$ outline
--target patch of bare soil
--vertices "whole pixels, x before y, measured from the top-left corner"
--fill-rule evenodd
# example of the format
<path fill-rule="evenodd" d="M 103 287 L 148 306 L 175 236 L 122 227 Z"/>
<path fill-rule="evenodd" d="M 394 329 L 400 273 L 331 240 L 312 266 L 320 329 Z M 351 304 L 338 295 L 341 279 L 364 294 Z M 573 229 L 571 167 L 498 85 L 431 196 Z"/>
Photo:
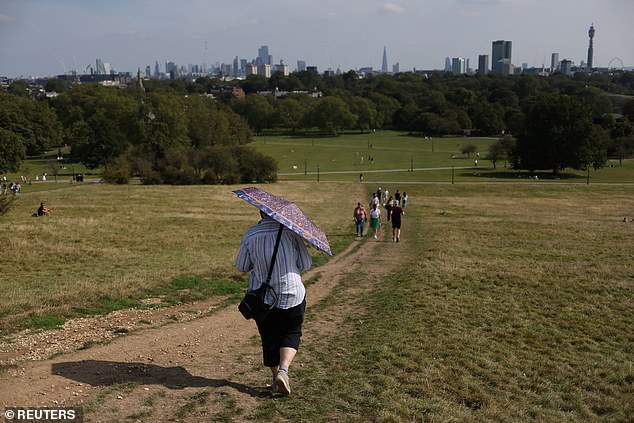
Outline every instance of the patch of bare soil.
<path fill-rule="evenodd" d="M 141 421 L 207 421 L 216 419 L 251 420 L 259 398 L 269 397 L 269 370 L 262 367 L 259 338 L 255 324 L 242 318 L 234 306 L 219 308 L 219 298 L 192 305 L 164 309 L 116 311 L 106 316 L 70 320 L 62 329 L 37 333 L 21 333 L 15 335 L 13 342 L 0 344 L 0 356 L 4 369 L 0 375 L 0 407 L 60 407 L 79 406 L 84 410 L 86 422 Z M 356 242 L 324 266 L 306 273 L 304 279 L 319 279 L 306 289 L 309 309 L 328 296 L 341 280 L 351 273 L 366 272 L 382 278 L 389 269 L 385 264 L 388 258 L 378 259 L 373 250 L 381 244 L 369 239 L 360 246 Z M 330 311 L 328 322 L 314 315 L 307 320 L 315 332 L 306 337 L 304 342 L 314 342 L 336 329 L 338 321 L 345 317 L 345 311 Z M 303 366 L 301 352 L 292 366 Z M 65 353 L 49 359 L 44 358 L 57 353 Z M 363 283 L 354 289 L 363 289 Z"/>

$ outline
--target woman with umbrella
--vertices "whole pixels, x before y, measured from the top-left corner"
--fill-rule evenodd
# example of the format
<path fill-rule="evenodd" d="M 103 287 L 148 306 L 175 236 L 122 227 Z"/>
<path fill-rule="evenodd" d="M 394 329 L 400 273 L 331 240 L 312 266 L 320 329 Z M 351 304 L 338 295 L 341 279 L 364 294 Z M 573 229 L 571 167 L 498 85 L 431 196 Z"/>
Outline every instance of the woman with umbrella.
<path fill-rule="evenodd" d="M 244 272 L 251 271 L 249 283 L 249 291 L 254 291 L 268 284 L 263 300 L 270 312 L 256 321 L 262 344 L 264 366 L 270 367 L 273 377 L 272 391 L 288 395 L 291 391 L 289 377 L 289 368 L 299 347 L 306 304 L 305 296 L 306 292 L 300 274 L 311 267 L 312 260 L 305 246 L 303 239 L 330 254 L 330 248 L 323 233 L 295 204 L 256 188 L 247 188 L 233 191 L 241 198 L 260 209 L 261 220 L 254 226 L 248 229 L 241 242 L 236 262 L 237 269 Z"/>

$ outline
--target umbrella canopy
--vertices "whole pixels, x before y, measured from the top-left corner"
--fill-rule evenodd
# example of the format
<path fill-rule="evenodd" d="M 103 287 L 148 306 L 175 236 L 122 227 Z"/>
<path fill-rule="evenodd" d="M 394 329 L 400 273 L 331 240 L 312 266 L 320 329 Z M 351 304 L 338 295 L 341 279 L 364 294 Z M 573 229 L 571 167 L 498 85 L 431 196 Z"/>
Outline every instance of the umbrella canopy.
<path fill-rule="evenodd" d="M 298 234 L 311 245 L 316 248 L 323 251 L 332 256 L 331 250 L 325 234 L 296 204 L 255 187 L 250 187 L 233 191 L 238 197 L 246 201 L 289 229 Z"/>

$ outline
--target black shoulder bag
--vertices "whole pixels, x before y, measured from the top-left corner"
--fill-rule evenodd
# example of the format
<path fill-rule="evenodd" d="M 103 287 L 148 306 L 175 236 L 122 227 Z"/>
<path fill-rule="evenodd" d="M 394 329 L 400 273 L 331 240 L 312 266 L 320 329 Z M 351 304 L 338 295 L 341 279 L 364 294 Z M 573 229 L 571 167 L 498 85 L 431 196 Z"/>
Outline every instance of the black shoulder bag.
<path fill-rule="evenodd" d="M 266 318 L 277 302 L 278 298 L 277 294 L 270 284 L 270 282 L 280 242 L 282 233 L 284 227 L 280 224 L 276 240 L 266 281 L 258 288 L 251 291 L 247 290 L 246 294 L 240 303 L 238 309 L 240 312 L 247 320 L 252 318 L 257 321 L 262 321 Z M 274 301 L 272 305 L 267 305 L 265 302 L 265 297 L 269 290 L 271 291 L 274 298 Z"/>

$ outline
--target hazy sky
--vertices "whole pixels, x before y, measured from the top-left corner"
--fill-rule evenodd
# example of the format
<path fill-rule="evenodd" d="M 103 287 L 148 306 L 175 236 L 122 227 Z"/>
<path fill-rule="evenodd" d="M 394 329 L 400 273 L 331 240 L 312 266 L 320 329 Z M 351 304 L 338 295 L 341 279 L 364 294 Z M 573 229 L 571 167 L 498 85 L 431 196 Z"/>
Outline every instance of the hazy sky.
<path fill-rule="evenodd" d="M 578 64 L 586 59 L 588 41 L 587 30 L 591 23 L 595 24 L 594 66 L 607 66 L 612 58 L 618 57 L 628 66 L 634 66 L 634 0 L 298 0 L 99 0 L 0 0 L 0 76 L 43 76 L 63 73 L 64 68 L 82 71 L 99 57 L 121 71 L 132 71 L 159 62 L 162 72 L 166 61 L 173 61 L 180 65 L 197 64 L 231 63 L 236 56 L 250 60 L 256 57 L 259 46 L 267 44 L 276 64 L 281 58 L 294 70 L 299 59 L 324 71 L 328 67 L 345 70 L 368 66 L 380 69 L 383 47 L 387 47 L 389 67 L 399 61 L 401 70 L 422 69 L 442 69 L 446 56 L 470 58 L 471 67 L 477 67 L 477 54 L 491 54 L 491 41 L 498 39 L 512 40 L 513 44 L 513 63 L 549 67 L 551 52 L 558 52 L 561 59 L 568 58 Z"/>

